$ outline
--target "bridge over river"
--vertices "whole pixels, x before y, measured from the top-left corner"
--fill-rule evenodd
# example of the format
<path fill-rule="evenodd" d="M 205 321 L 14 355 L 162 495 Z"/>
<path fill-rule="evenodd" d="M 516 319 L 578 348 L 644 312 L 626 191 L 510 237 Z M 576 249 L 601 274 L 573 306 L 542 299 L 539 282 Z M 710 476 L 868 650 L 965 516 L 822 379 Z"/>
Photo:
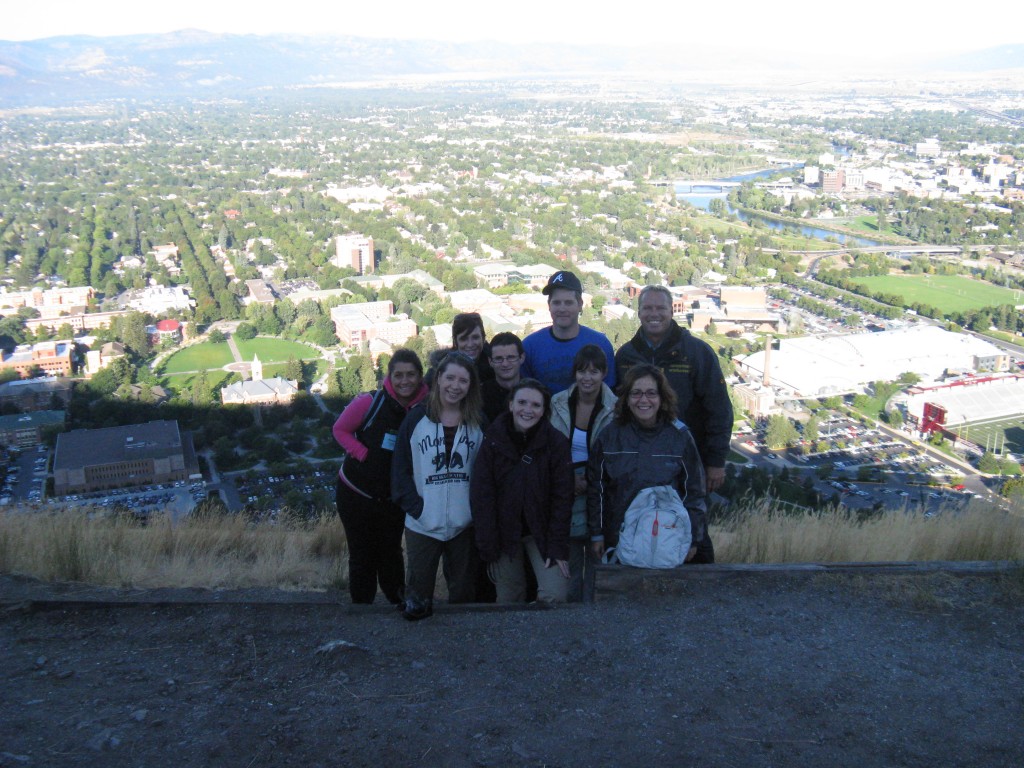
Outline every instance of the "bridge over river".
<path fill-rule="evenodd" d="M 696 180 L 678 179 L 676 180 L 665 180 L 651 181 L 650 184 L 657 187 L 672 188 L 679 194 L 703 194 L 724 193 L 731 189 L 741 187 L 743 182 L 737 181 L 715 180 Z"/>

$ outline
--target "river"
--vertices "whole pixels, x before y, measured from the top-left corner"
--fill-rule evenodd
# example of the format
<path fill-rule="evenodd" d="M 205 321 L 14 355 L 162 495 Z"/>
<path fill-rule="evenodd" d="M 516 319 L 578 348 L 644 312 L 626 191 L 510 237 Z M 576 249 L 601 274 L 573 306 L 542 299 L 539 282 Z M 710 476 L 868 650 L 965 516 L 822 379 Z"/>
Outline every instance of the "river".
<path fill-rule="evenodd" d="M 686 185 L 676 182 L 675 189 L 677 198 L 703 210 L 710 210 L 711 200 L 716 199 L 726 200 L 728 192 L 717 191 L 716 182 L 744 182 L 766 177 L 780 172 L 799 171 L 803 166 L 793 166 L 788 168 L 769 169 L 733 176 L 725 179 L 709 181 L 706 186 L 699 184 Z M 782 232 L 787 232 L 821 240 L 831 238 L 844 245 L 871 246 L 880 246 L 884 243 L 861 237 L 852 236 L 808 225 L 784 222 L 735 209 L 726 202 L 729 213 L 734 214 L 743 221 L 758 220 L 771 229 Z M 680 191 L 688 187 L 691 191 L 687 192 Z"/>

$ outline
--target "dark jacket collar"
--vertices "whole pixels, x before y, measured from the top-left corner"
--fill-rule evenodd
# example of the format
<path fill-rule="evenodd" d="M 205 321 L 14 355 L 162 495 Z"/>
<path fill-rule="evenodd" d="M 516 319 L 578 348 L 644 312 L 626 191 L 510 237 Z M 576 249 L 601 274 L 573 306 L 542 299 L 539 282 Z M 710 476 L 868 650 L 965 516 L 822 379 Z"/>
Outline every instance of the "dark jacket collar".
<path fill-rule="evenodd" d="M 653 353 L 659 349 L 673 346 L 679 342 L 679 341 L 687 331 L 680 326 L 673 318 L 670 322 L 670 328 L 664 340 L 656 347 L 651 344 L 643 333 L 642 327 L 638 329 L 632 340 L 633 345 L 637 345 L 638 349 Z"/>

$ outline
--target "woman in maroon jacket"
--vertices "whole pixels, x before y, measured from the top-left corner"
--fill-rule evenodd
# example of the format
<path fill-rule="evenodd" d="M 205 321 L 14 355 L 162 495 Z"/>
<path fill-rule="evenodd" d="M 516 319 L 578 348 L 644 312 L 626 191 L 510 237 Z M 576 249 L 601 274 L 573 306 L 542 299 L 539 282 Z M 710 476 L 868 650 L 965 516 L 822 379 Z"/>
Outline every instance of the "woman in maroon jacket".
<path fill-rule="evenodd" d="M 524 602 L 526 598 L 525 557 L 529 562 L 537 578 L 539 600 L 547 602 L 565 602 L 569 585 L 568 547 L 574 480 L 570 447 L 566 437 L 549 423 L 551 393 L 537 380 L 523 379 L 511 390 L 509 411 L 500 415 L 487 431 L 471 475 L 471 504 L 477 548 L 497 589 L 497 602 Z"/>

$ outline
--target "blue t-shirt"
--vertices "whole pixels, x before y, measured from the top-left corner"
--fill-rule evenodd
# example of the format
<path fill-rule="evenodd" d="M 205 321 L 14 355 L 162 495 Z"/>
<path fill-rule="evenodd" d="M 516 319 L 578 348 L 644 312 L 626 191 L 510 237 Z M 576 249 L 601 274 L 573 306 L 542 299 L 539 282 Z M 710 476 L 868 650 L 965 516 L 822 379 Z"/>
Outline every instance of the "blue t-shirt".
<path fill-rule="evenodd" d="M 607 372 L 604 383 L 614 390 L 616 382 L 613 347 L 604 334 L 581 325 L 575 338 L 564 340 L 558 339 L 554 336 L 550 327 L 536 331 L 525 338 L 523 342 L 525 361 L 521 369 L 521 377 L 535 378 L 549 388 L 552 394 L 568 389 L 576 381 L 572 369 L 576 354 L 586 344 L 596 344 L 604 351 L 607 359 Z"/>

